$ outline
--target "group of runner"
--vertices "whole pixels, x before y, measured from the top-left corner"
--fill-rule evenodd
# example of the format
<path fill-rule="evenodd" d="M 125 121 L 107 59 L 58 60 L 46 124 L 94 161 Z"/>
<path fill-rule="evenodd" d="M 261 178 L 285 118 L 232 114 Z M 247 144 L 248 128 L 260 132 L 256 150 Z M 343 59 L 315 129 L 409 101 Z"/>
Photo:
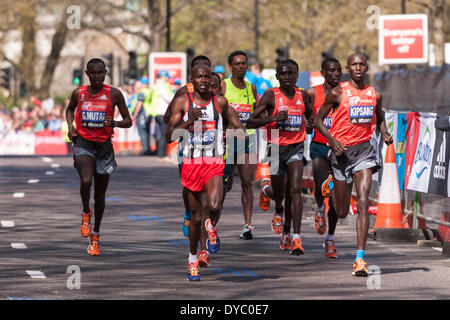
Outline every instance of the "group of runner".
<path fill-rule="evenodd" d="M 231 77 L 223 80 L 211 70 L 211 60 L 205 56 L 197 56 L 191 62 L 191 81 L 177 91 L 164 116 L 164 121 L 168 123 L 167 142 L 178 141 L 179 168 L 185 212 L 182 226 L 183 232 L 189 239 L 188 281 L 200 280 L 199 268 L 210 265 L 210 254 L 218 251 L 220 247 L 218 227 L 226 193 L 232 189 L 234 171 L 237 167 L 241 183 L 244 225 L 239 237 L 246 240 L 253 239 L 252 215 L 254 199 L 252 187 L 257 168 L 256 129 L 262 127 L 267 143 L 265 159 L 269 162 L 270 178 L 262 181 L 258 202 L 262 210 L 268 210 L 272 199 L 275 203 L 275 211 L 272 221 L 272 231 L 281 235 L 280 248 L 295 256 L 304 254 L 301 232 L 303 208 L 302 189 L 304 141 L 307 133 L 314 133 L 310 149 L 315 183 L 315 229 L 321 235 L 327 231 L 326 218 L 328 214 L 328 231 L 325 237 L 325 257 L 337 258 L 334 234 L 338 219 L 348 215 L 351 193 L 355 182 L 358 213 L 356 225 L 357 237 L 357 249 L 352 273 L 356 276 L 368 276 L 364 254 L 369 224 L 368 203 L 372 174 L 378 167 L 375 150 L 369 142 L 376 127 L 386 144 L 393 143 L 383 116 L 381 95 L 373 88 L 364 83 L 364 76 L 368 69 L 367 58 L 358 52 L 349 56 L 346 65 L 351 80 L 341 83 L 342 69 L 338 59 L 328 58 L 322 62 L 321 73 L 325 80 L 324 84 L 304 90 L 296 87 L 299 65 L 292 59 L 280 61 L 276 67 L 276 77 L 280 84 L 279 88 L 268 89 L 256 102 L 256 88 L 244 79 L 248 66 L 248 57 L 244 51 L 234 51 L 229 56 L 228 61 Z M 104 199 L 109 176 L 116 167 L 111 143 L 112 127 L 131 127 L 131 119 L 125 105 L 114 88 L 102 84 L 107 70 L 100 58 L 88 61 L 86 73 L 91 84 L 74 91 L 66 113 L 70 130 L 69 136 L 74 142 L 74 164 L 79 174 L 81 183 L 80 190 L 83 206 L 81 235 L 90 238 L 88 252 L 92 255 L 100 255 L 99 228 L 104 209 Z M 94 213 L 89 207 L 89 191 L 94 176 L 95 196 Z M 117 122 L 111 118 L 115 105 L 119 108 L 123 120 Z M 324 197 L 329 197 L 329 210 L 325 213 Z M 90 222 L 92 214 L 96 217 L 93 231 Z"/>

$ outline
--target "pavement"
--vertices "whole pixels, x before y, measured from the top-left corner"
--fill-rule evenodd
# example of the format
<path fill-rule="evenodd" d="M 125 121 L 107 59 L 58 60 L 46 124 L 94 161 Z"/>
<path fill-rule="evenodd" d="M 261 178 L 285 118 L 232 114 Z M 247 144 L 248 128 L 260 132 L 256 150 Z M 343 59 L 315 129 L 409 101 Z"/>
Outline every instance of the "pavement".
<path fill-rule="evenodd" d="M 262 212 L 257 203 L 258 191 L 256 187 L 253 220 L 255 227 L 253 240 L 246 241 L 239 238 L 243 223 L 239 177 L 235 177 L 233 188 L 227 195 L 219 224 L 220 252 L 211 255 L 211 266 L 200 270 L 201 282 L 186 281 L 188 242 L 180 230 L 184 211 L 177 167 L 169 162 L 160 161 L 155 157 L 119 156 L 117 169 L 111 177 L 106 200 L 106 210 L 102 221 L 100 241 L 102 252 L 98 257 L 89 256 L 86 251 L 89 240 L 80 236 L 81 204 L 79 193 L 79 180 L 71 157 L 0 157 L 0 300 L 139 300 L 204 301 L 208 300 L 231 301 L 235 300 L 262 301 L 335 300 L 448 300 L 450 296 L 450 265 L 439 247 L 421 246 L 408 242 L 389 243 L 369 239 L 366 248 L 366 259 L 370 273 L 368 278 L 358 278 L 351 275 L 356 246 L 355 215 L 339 221 L 335 236 L 338 258 L 331 260 L 324 257 L 323 238 L 315 232 L 311 196 L 305 194 L 302 233 L 305 255 L 293 257 L 278 248 L 280 236 L 271 231 L 270 225 L 274 209 L 273 203 L 268 212 Z"/>

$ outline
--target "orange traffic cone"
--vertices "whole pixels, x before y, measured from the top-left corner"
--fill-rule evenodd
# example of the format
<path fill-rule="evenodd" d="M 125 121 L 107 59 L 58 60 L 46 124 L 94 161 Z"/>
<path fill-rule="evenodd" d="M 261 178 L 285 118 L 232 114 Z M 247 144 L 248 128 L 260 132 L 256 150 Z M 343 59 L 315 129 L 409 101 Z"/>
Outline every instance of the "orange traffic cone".
<path fill-rule="evenodd" d="M 390 144 L 387 149 L 385 160 L 383 168 L 382 179 L 379 192 L 378 207 L 376 221 L 374 226 L 375 232 L 377 228 L 404 229 L 405 227 L 402 223 L 402 214 L 401 201 L 395 153 L 394 145 Z"/>
<path fill-rule="evenodd" d="M 267 163 L 258 163 L 255 177 L 255 181 L 264 180 L 262 179 L 266 178 L 270 179 L 270 175 L 269 164 Z"/>

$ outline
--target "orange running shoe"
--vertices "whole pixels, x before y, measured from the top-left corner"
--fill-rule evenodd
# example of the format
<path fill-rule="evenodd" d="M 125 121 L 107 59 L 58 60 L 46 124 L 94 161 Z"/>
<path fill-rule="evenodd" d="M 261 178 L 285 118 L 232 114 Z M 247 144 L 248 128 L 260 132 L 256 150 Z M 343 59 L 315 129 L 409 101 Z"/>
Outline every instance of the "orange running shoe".
<path fill-rule="evenodd" d="M 89 237 L 90 237 L 90 242 L 87 250 L 89 254 L 93 256 L 97 256 L 100 255 L 99 236 L 99 234 L 95 234 L 95 235 L 91 233 Z"/>
<path fill-rule="evenodd" d="M 319 210 L 316 205 L 315 210 L 315 227 L 316 231 L 319 235 L 323 235 L 325 233 L 327 225 L 326 224 L 325 212 L 321 212 L 320 211 L 321 215 L 319 215 Z"/>
<path fill-rule="evenodd" d="M 199 266 L 202 267 L 208 267 L 210 264 L 210 260 L 209 253 L 205 250 L 201 250 L 203 251 L 199 252 L 198 261 Z"/>
<path fill-rule="evenodd" d="M 218 236 L 218 232 L 217 228 L 213 228 L 210 218 L 205 221 L 205 228 L 208 233 L 208 238 L 206 244 L 208 249 L 211 253 L 215 253 L 219 250 L 220 246 L 220 240 Z"/>
<path fill-rule="evenodd" d="M 292 241 L 292 246 L 290 251 L 290 255 L 302 255 L 304 254 L 304 250 L 302 246 L 302 242 L 301 239 L 297 238 Z"/>
<path fill-rule="evenodd" d="M 283 233 L 282 232 L 280 243 L 280 249 L 285 250 L 290 250 L 290 249 L 292 245 L 292 239 L 290 234 L 288 232 L 287 234 Z"/>
<path fill-rule="evenodd" d="M 334 187 L 333 176 L 332 174 L 329 174 L 328 178 L 323 183 L 321 187 L 321 191 L 323 196 L 325 197 L 329 197 L 331 196 L 333 187 Z"/>
<path fill-rule="evenodd" d="M 81 224 L 80 231 L 82 237 L 87 237 L 91 234 L 92 230 L 92 225 L 91 227 L 90 219 L 92 215 L 92 210 L 91 208 L 89 213 L 82 213 L 82 220 Z"/>
<path fill-rule="evenodd" d="M 335 241 L 333 240 L 325 240 L 325 256 L 329 258 L 337 258 L 337 253 L 335 245 Z"/>
<path fill-rule="evenodd" d="M 368 272 L 366 267 L 366 263 L 363 259 L 359 258 L 354 262 L 353 266 L 353 270 L 352 273 L 354 276 L 361 277 L 366 277 L 368 276 Z"/>
<path fill-rule="evenodd" d="M 258 199 L 258 203 L 261 209 L 261 210 L 266 211 L 270 208 L 270 198 L 264 194 L 263 190 L 265 186 L 271 186 L 271 180 L 266 178 L 267 179 L 263 179 L 261 183 L 261 189 L 260 194 Z"/>
<path fill-rule="evenodd" d="M 200 280 L 199 267 L 199 263 L 197 262 L 192 262 L 188 263 L 188 272 L 187 279 L 190 281 L 198 281 Z"/>
<path fill-rule="evenodd" d="M 271 227 L 273 232 L 277 234 L 278 234 L 282 233 L 283 229 L 283 219 L 282 215 L 275 213 L 273 217 Z"/>

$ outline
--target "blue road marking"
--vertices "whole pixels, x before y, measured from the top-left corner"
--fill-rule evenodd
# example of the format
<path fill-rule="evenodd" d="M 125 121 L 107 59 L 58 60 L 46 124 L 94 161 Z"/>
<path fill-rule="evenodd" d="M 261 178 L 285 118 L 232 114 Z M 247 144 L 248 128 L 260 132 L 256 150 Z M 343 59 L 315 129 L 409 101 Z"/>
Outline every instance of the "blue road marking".
<path fill-rule="evenodd" d="M 151 219 L 160 223 L 161 223 L 163 222 L 164 221 L 156 216 L 150 216 Z"/>
<path fill-rule="evenodd" d="M 137 217 L 133 215 L 129 215 L 130 218 L 135 221 L 145 220 L 146 221 L 150 221 L 147 217 L 143 216 Z"/>
<path fill-rule="evenodd" d="M 112 198 L 108 197 L 105 198 L 105 201 L 112 202 L 123 202 L 124 200 L 116 196 Z"/>

